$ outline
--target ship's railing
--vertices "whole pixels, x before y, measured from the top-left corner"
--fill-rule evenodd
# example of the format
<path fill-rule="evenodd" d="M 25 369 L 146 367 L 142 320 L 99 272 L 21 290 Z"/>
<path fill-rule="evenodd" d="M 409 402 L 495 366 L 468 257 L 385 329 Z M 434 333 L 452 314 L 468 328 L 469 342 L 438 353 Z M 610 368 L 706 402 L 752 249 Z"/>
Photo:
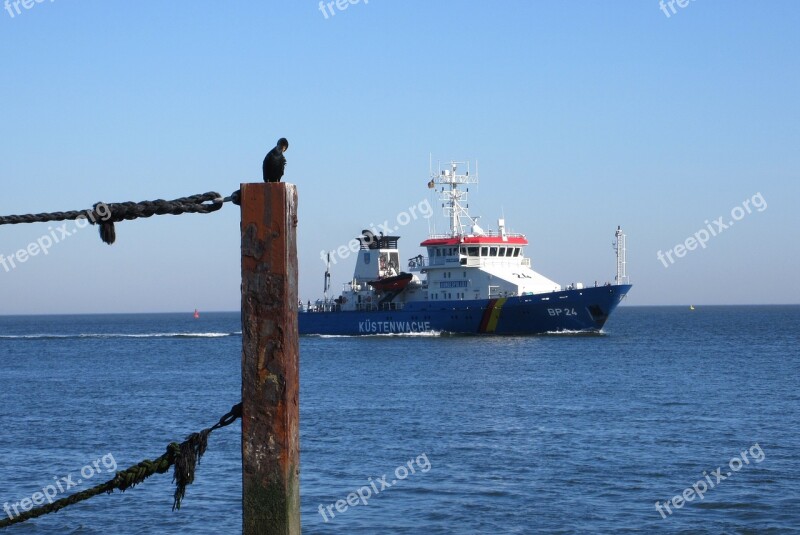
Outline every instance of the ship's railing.
<path fill-rule="evenodd" d="M 445 266 L 458 267 L 459 263 L 458 256 L 450 256 L 446 257 L 436 257 L 432 259 L 425 257 L 416 257 L 408 260 L 408 270 L 412 272 L 421 270 L 431 266 Z"/>
<path fill-rule="evenodd" d="M 427 239 L 447 239 L 457 237 L 463 238 L 466 237 L 472 238 L 477 237 L 503 237 L 502 232 L 491 230 L 487 230 L 478 235 L 472 234 L 467 234 L 455 236 L 449 233 L 437 234 L 429 234 Z M 525 234 L 521 233 L 507 232 L 503 235 L 507 237 L 518 238 L 525 238 Z"/>
<path fill-rule="evenodd" d="M 360 303 L 356 305 L 356 311 L 385 311 L 402 310 L 404 307 L 404 303 L 387 302 L 389 303 L 383 303 L 379 305 L 372 303 Z"/>
<path fill-rule="evenodd" d="M 499 287 L 495 286 L 489 286 L 489 298 L 514 297 L 520 295 L 527 295 L 525 294 L 517 294 L 517 292 L 505 290 L 500 292 Z M 533 295 L 532 292 L 528 294 Z"/>
<path fill-rule="evenodd" d="M 380 304 L 372 303 L 359 303 L 355 305 L 355 310 L 360 311 L 389 311 L 402 310 L 404 307 L 404 303 L 389 302 Z M 338 312 L 342 311 L 341 305 L 332 302 L 330 303 L 323 303 L 313 304 L 309 307 L 308 305 L 304 305 L 298 308 L 300 313 Z"/>
<path fill-rule="evenodd" d="M 428 239 L 446 239 L 455 237 L 448 233 L 447 233 L 445 234 L 430 234 L 428 235 Z"/>
<path fill-rule="evenodd" d="M 323 302 L 321 299 L 313 304 L 305 304 L 299 303 L 298 311 L 302 313 L 327 312 L 336 312 L 341 311 L 341 305 L 333 301 Z"/>

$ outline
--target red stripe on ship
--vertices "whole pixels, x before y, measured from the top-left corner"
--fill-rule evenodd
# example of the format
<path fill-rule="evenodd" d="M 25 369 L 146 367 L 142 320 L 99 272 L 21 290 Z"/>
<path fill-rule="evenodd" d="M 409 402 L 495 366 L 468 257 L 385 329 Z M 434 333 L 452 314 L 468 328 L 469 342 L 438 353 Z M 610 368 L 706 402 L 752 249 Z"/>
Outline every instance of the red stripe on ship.
<path fill-rule="evenodd" d="M 489 303 L 484 311 L 479 328 L 479 333 L 485 333 L 489 322 L 491 318 L 492 312 L 497 303 L 498 299 L 490 299 Z"/>

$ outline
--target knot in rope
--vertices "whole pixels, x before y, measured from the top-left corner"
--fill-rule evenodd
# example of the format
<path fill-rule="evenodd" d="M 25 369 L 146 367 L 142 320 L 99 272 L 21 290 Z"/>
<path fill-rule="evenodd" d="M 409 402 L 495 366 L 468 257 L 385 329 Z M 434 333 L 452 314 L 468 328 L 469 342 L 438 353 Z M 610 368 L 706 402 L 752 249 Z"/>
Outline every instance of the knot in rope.
<path fill-rule="evenodd" d="M 109 203 L 98 202 L 91 209 L 60 212 L 0 216 L 0 225 L 5 225 L 86 219 L 93 225 L 98 225 L 102 241 L 110 245 L 116 241 L 115 223 L 126 220 L 132 220 L 140 218 L 146 218 L 156 215 L 179 215 L 187 213 L 198 213 L 207 214 L 220 210 L 225 202 L 240 204 L 240 193 L 238 190 L 228 197 L 222 197 L 218 192 L 211 192 L 170 200 L 159 199 L 152 201 Z"/>
<path fill-rule="evenodd" d="M 103 242 L 112 245 L 116 240 L 115 223 L 125 220 L 131 220 L 150 217 L 154 215 L 180 215 L 186 213 L 212 213 L 222 208 L 224 200 L 218 192 L 208 192 L 208 193 L 190 196 L 168 201 L 161 199 L 150 201 L 114 203 L 109 204 L 101 203 L 95 204 L 92 211 L 96 218 L 89 218 L 100 225 L 100 235 Z"/>
<path fill-rule="evenodd" d="M 230 425 L 242 416 L 242 402 L 236 405 L 213 426 L 196 433 L 191 433 L 183 443 L 172 442 L 168 445 L 164 454 L 154 460 L 144 460 L 122 471 L 118 471 L 113 479 L 89 489 L 71 495 L 22 513 L 16 517 L 0 518 L 0 529 L 47 514 L 56 512 L 63 508 L 88 499 L 103 493 L 111 494 L 116 489 L 124 491 L 137 485 L 156 473 L 162 474 L 168 471 L 174 465 L 173 482 L 177 484 L 174 496 L 173 511 L 179 509 L 186 492 L 186 487 L 194 481 L 196 467 L 207 448 L 208 437 L 214 430 Z"/>

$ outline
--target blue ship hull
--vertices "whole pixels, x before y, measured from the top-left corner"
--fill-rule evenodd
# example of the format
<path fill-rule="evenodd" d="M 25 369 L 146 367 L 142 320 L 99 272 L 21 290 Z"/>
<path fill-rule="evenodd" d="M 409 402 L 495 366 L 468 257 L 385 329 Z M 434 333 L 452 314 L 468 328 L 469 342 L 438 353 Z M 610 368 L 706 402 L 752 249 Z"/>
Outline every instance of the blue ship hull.
<path fill-rule="evenodd" d="M 561 331 L 599 331 L 610 315 L 630 289 L 632 285 L 618 285 L 562 291 L 545 294 L 527 295 L 493 299 L 425 302 L 406 302 L 401 310 L 299 312 L 299 331 L 301 335 L 364 335 L 393 334 L 435 331 L 463 334 L 491 334 L 504 335 L 537 334 Z"/>

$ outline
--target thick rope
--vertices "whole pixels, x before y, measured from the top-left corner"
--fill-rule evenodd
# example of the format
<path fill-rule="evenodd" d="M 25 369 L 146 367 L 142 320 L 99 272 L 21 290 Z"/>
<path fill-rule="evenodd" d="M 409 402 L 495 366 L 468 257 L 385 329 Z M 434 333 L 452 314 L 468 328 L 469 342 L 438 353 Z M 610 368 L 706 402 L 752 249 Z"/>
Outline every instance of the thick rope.
<path fill-rule="evenodd" d="M 171 443 L 164 454 L 153 461 L 145 460 L 123 471 L 118 471 L 113 479 L 87 490 L 77 493 L 23 513 L 13 518 L 3 518 L 0 522 L 0 529 L 47 514 L 56 512 L 63 508 L 86 500 L 103 493 L 111 493 L 116 489 L 123 492 L 157 473 L 162 474 L 166 472 L 174 465 L 173 482 L 177 484 L 174 496 L 173 511 L 180 508 L 181 502 L 185 495 L 186 487 L 194 481 L 195 469 L 206 449 L 208 437 L 214 430 L 230 425 L 242 416 L 242 404 L 238 403 L 212 427 L 190 435 L 182 444 Z"/>
<path fill-rule="evenodd" d="M 223 198 L 218 192 L 210 192 L 177 199 L 170 201 L 159 199 L 152 201 L 112 203 L 111 204 L 99 203 L 95 204 L 92 209 L 76 211 L 0 216 L 0 225 L 11 225 L 16 224 L 75 220 L 81 218 L 87 219 L 90 223 L 99 225 L 101 238 L 106 244 L 113 244 L 116 240 L 114 222 L 150 217 L 154 215 L 179 215 L 187 213 L 211 213 L 221 209 L 224 203 L 231 201 L 235 204 L 239 204 L 240 191 L 236 191 L 231 196 Z"/>

